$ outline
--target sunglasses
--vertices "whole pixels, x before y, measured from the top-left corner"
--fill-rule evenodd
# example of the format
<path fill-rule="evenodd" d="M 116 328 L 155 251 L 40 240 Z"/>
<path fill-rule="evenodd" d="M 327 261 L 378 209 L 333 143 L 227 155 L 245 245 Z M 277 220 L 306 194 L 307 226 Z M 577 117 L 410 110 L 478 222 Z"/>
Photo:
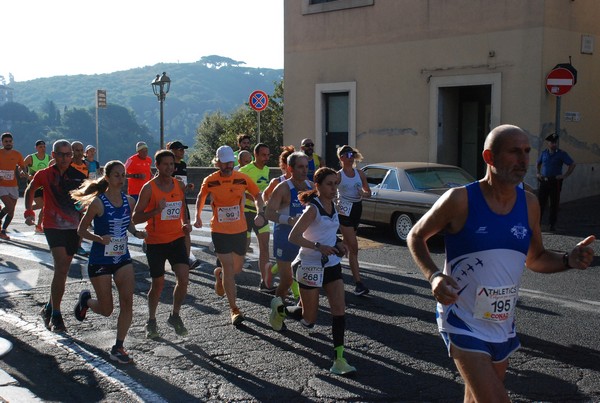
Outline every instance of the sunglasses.
<path fill-rule="evenodd" d="M 73 157 L 73 153 L 71 152 L 64 153 L 60 152 L 54 152 L 55 156 L 58 158 L 71 158 Z"/>
<path fill-rule="evenodd" d="M 304 144 L 303 146 L 308 147 L 314 147 L 314 144 L 312 143 L 306 143 L 308 144 Z"/>
<path fill-rule="evenodd" d="M 356 153 L 354 152 L 347 152 L 343 154 L 346 158 L 354 158 L 356 155 Z"/>

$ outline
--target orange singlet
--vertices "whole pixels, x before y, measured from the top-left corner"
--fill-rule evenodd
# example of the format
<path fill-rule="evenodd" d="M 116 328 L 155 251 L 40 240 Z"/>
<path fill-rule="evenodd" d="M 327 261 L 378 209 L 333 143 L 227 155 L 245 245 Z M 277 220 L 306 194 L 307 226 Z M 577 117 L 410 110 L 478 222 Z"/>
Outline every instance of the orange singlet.
<path fill-rule="evenodd" d="M 184 194 L 177 179 L 173 178 L 173 189 L 169 192 L 163 192 L 156 184 L 155 180 L 150 181 L 151 191 L 151 197 L 145 212 L 153 210 L 157 208 L 160 200 L 164 198 L 167 204 L 160 214 L 157 214 L 148 220 L 145 228 L 148 235 L 146 239 L 146 243 L 151 244 L 159 244 L 168 243 L 184 236 L 182 218 L 185 213 Z"/>

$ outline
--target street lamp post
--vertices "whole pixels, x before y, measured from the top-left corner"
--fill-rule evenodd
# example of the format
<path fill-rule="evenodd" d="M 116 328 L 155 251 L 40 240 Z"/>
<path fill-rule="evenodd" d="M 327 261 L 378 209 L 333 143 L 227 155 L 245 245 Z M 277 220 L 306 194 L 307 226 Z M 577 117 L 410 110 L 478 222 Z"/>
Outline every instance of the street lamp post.
<path fill-rule="evenodd" d="M 160 148 L 163 149 L 164 147 L 164 121 L 163 104 L 165 100 L 166 95 L 169 91 L 171 82 L 170 78 L 166 74 L 164 71 L 161 76 L 157 74 L 155 78 L 151 83 L 154 94 L 156 95 L 160 104 Z"/>

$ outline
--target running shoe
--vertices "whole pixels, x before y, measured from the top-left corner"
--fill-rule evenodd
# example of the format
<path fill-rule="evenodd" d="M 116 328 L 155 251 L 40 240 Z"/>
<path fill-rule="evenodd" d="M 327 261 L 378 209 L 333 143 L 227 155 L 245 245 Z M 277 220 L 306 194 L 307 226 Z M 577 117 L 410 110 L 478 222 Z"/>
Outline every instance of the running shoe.
<path fill-rule="evenodd" d="M 245 317 L 243 313 L 237 307 L 231 310 L 231 321 L 234 326 L 237 326 L 242 323 L 245 319 Z"/>
<path fill-rule="evenodd" d="M 5 230 L 1 230 L 0 233 L 0 239 L 7 240 L 7 241 L 11 239 L 10 236 L 7 235 Z"/>
<path fill-rule="evenodd" d="M 347 376 L 355 374 L 357 370 L 356 368 L 348 364 L 345 358 L 341 357 L 343 358 L 338 358 L 334 360 L 333 365 L 330 369 L 330 373 L 331 372 L 338 375 Z"/>
<path fill-rule="evenodd" d="M 40 225 L 36 225 L 35 228 L 35 233 L 38 234 L 44 234 L 44 231 L 42 226 Z"/>
<path fill-rule="evenodd" d="M 315 325 L 314 323 L 310 323 L 306 322 L 303 318 L 302 320 L 301 318 L 300 323 L 305 329 L 310 330 L 314 329 Z"/>
<path fill-rule="evenodd" d="M 44 322 L 45 327 L 49 330 L 50 330 L 51 315 L 52 311 L 51 309 L 47 309 L 45 305 L 41 310 L 40 315 Z"/>
<path fill-rule="evenodd" d="M 146 338 L 150 339 L 154 339 L 159 337 L 159 333 L 158 332 L 156 319 L 152 319 L 154 320 L 148 320 L 146 324 Z"/>
<path fill-rule="evenodd" d="M 65 325 L 61 314 L 57 315 L 58 316 L 52 315 L 51 317 L 50 331 L 57 333 L 61 333 L 66 332 L 66 327 Z"/>
<path fill-rule="evenodd" d="M 273 295 L 277 289 L 277 286 L 272 285 L 274 286 L 268 287 L 265 283 L 262 279 L 259 285 L 259 291 L 265 293 Z"/>
<path fill-rule="evenodd" d="M 218 267 L 214 269 L 215 282 L 215 286 L 214 286 L 216 294 L 221 297 L 225 295 L 225 292 L 224 287 L 222 281 L 222 268 Z"/>
<path fill-rule="evenodd" d="M 282 314 L 280 314 L 278 309 L 284 305 L 281 297 L 274 297 L 271 302 L 270 307 L 271 305 L 271 311 L 269 321 L 270 324 L 275 331 L 281 331 L 283 327 L 284 317 Z"/>
<path fill-rule="evenodd" d="M 176 334 L 177 334 L 181 336 L 186 336 L 188 333 L 188 331 L 184 325 L 180 316 L 179 315 L 175 316 L 171 315 L 170 313 L 168 320 L 168 324 L 172 326 L 175 330 Z"/>
<path fill-rule="evenodd" d="M 361 282 L 357 282 L 355 287 L 354 294 L 358 296 L 369 294 L 369 289 Z"/>
<path fill-rule="evenodd" d="M 133 360 L 128 354 L 123 347 L 117 348 L 113 346 L 110 353 L 110 359 L 119 363 L 124 364 L 128 364 L 133 363 Z"/>
<path fill-rule="evenodd" d="M 200 259 L 194 258 L 190 258 L 189 260 L 189 264 L 190 270 L 196 269 L 197 268 L 201 265 L 202 261 Z"/>
<path fill-rule="evenodd" d="M 80 292 L 78 301 L 74 308 L 74 314 L 76 319 L 81 322 L 86 318 L 86 314 L 88 309 L 87 301 L 91 298 L 91 294 L 89 290 L 85 289 Z"/>

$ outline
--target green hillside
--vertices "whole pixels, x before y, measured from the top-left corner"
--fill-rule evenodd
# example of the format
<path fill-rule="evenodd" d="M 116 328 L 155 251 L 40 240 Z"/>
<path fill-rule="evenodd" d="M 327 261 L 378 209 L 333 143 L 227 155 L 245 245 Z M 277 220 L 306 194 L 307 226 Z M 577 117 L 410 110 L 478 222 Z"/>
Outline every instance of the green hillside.
<path fill-rule="evenodd" d="M 108 74 L 64 76 L 37 79 L 23 82 L 13 82 L 9 84 L 14 91 L 14 102 L 22 104 L 39 113 L 48 101 L 54 102 L 58 110 L 94 107 L 96 90 L 101 89 L 106 90 L 108 106 L 117 105 L 132 111 L 139 125 L 148 127 L 152 137 L 159 138 L 159 104 L 150 84 L 156 75 L 165 72 L 171 79 L 171 86 L 164 105 L 165 135 L 165 142 L 175 139 L 180 139 L 192 145 L 197 127 L 205 114 L 220 111 L 224 113 L 230 113 L 246 103 L 251 92 L 259 89 L 271 94 L 274 88 L 274 83 L 283 79 L 283 70 L 244 67 L 242 62 L 219 56 L 207 56 L 194 63 L 168 63 L 142 67 Z"/>

